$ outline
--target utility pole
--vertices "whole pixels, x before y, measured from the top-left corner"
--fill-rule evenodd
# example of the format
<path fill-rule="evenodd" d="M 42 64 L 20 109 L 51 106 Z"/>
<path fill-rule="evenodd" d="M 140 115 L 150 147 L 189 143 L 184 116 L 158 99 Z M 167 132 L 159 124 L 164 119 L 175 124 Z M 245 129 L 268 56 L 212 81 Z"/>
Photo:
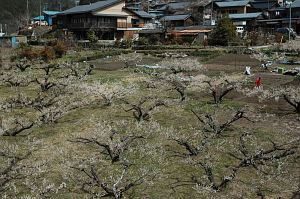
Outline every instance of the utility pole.
<path fill-rule="evenodd" d="M 62 9 L 62 4 L 60 0 L 59 5 L 59 10 L 61 13 Z"/>
<path fill-rule="evenodd" d="M 8 29 L 7 24 L 5 24 L 5 28 L 6 32 L 5 31 L 6 35 L 5 33 L 6 37 L 8 34 Z"/>
<path fill-rule="evenodd" d="M 41 0 L 40 1 L 40 8 L 39 21 L 40 22 L 39 26 L 41 26 L 41 17 L 42 10 L 41 6 L 42 8 L 42 4 Z"/>
<path fill-rule="evenodd" d="M 290 2 L 289 12 L 290 10 L 289 15 L 289 41 L 290 43 L 291 35 L 291 15 L 292 17 L 291 12 L 291 8 L 292 2 Z"/>
<path fill-rule="evenodd" d="M 48 10 L 48 3 L 44 3 L 43 10 L 44 11 Z"/>
<path fill-rule="evenodd" d="M 210 25 L 212 25 L 213 17 L 213 6 L 214 0 L 212 0 L 211 3 L 212 3 L 211 8 L 211 21 Z"/>
<path fill-rule="evenodd" d="M 26 5 L 27 11 L 26 15 L 27 13 L 27 23 L 26 21 L 27 26 L 28 26 L 30 18 L 29 15 L 29 1 L 27 0 Z"/>

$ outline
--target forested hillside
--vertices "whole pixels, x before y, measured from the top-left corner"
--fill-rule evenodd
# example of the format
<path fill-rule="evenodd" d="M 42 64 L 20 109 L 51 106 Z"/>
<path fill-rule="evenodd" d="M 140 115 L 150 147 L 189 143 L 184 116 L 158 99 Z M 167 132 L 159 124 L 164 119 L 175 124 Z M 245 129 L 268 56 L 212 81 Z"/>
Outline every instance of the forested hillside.
<path fill-rule="evenodd" d="M 8 32 L 15 32 L 22 24 L 26 24 L 27 16 L 27 0 L 0 0 L 0 24 L 7 24 L 8 28 Z M 75 0 L 41 0 L 41 5 L 42 9 L 53 10 L 60 10 L 60 7 L 62 10 L 75 6 Z M 40 5 L 40 1 L 38 0 L 28 0 L 28 8 L 29 16 L 31 17 L 39 15 Z"/>

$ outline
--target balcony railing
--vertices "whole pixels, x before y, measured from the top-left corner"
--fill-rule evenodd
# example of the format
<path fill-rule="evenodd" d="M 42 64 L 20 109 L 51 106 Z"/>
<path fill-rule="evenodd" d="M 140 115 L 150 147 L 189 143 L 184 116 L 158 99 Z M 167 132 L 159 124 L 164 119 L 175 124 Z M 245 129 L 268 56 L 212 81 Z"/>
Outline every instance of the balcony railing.
<path fill-rule="evenodd" d="M 118 22 L 117 24 L 117 28 L 140 28 L 144 27 L 144 24 L 133 24 L 125 22 Z"/>
<path fill-rule="evenodd" d="M 127 22 L 117 22 L 117 28 L 127 28 L 127 24 L 128 26 Z"/>
<path fill-rule="evenodd" d="M 99 23 L 74 23 L 68 24 L 68 28 L 71 29 L 90 29 L 107 28 L 116 28 L 116 23 L 112 22 L 103 22 Z"/>

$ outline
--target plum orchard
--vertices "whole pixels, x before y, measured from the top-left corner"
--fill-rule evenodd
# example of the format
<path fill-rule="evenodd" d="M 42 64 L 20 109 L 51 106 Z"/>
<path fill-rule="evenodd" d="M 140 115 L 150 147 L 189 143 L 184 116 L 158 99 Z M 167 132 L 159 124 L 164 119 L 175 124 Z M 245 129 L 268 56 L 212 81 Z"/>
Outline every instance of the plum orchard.
<path fill-rule="evenodd" d="M 67 198 L 71 197 L 88 198 L 255 198 L 297 197 L 299 178 L 299 137 L 287 128 L 270 132 L 270 128 L 258 129 L 268 120 L 272 121 L 271 125 L 285 121 L 277 116 L 260 112 L 250 104 L 230 104 L 227 97 L 229 93 L 246 91 L 247 78 L 238 74 L 223 74 L 212 76 L 205 73 L 206 69 L 195 59 L 165 59 L 157 63 L 158 69 L 140 69 L 137 65 L 142 59 L 140 54 L 135 53 L 127 55 L 122 55 L 116 58 L 127 66 L 113 74 L 113 79 L 103 81 L 102 71 L 91 72 L 93 67 L 85 63 L 44 63 L 22 59 L 8 66 L 2 66 L 0 75 L 1 89 L 5 95 L 1 96 L 0 151 L 0 198 Z M 299 113 L 299 90 L 295 87 L 279 87 L 262 92 L 256 91 L 250 94 L 259 94 L 263 99 L 282 98 Z M 285 125 L 300 127 L 296 116 Z M 42 133 L 51 128 L 52 135 Z M 118 79 L 121 73 L 123 78 Z"/>

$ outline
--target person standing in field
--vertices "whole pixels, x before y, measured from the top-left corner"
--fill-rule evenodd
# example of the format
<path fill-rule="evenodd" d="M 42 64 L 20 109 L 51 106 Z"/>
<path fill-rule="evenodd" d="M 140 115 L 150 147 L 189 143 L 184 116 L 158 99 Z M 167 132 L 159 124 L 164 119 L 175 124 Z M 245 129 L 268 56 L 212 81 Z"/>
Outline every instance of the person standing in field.
<path fill-rule="evenodd" d="M 261 77 L 258 77 L 255 82 L 256 88 L 260 88 L 262 83 Z"/>

